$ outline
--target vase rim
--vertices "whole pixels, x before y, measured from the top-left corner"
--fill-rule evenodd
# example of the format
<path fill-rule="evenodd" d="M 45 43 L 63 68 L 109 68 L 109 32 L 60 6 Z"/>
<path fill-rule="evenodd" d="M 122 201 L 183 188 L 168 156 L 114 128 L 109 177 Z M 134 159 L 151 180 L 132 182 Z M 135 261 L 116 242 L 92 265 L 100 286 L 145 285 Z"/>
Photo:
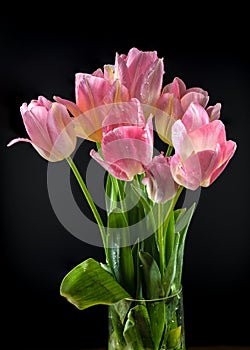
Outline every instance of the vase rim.
<path fill-rule="evenodd" d="M 148 299 L 142 299 L 132 298 L 132 297 L 130 298 L 128 297 L 124 299 L 128 301 L 143 302 L 155 302 L 167 300 L 179 295 L 182 291 L 182 285 L 176 292 L 170 295 L 163 297 Z"/>

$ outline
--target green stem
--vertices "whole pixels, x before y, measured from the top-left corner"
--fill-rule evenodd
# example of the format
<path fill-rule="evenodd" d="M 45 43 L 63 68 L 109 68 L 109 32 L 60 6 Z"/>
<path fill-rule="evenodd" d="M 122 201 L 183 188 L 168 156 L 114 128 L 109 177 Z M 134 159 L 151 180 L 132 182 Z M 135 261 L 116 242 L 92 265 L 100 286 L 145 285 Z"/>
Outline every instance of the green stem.
<path fill-rule="evenodd" d="M 174 209 L 177 202 L 182 191 L 184 187 L 183 186 L 179 186 L 178 190 L 167 212 L 166 217 L 164 221 L 164 227 L 166 228 L 168 225 L 170 219 L 170 215 L 171 213 Z"/>
<path fill-rule="evenodd" d="M 98 211 L 92 198 L 77 168 L 74 162 L 71 157 L 66 158 L 66 159 L 74 175 L 77 180 L 82 191 L 90 207 L 98 225 L 100 230 L 101 236 L 104 246 L 105 251 L 106 253 L 106 232 L 104 227 L 103 222 Z"/>
<path fill-rule="evenodd" d="M 165 261 L 165 252 L 164 235 L 163 229 L 164 227 L 162 221 L 161 223 L 162 217 L 162 213 L 163 215 L 162 209 L 162 205 L 160 204 L 158 204 L 158 231 L 157 229 L 158 237 L 158 243 L 159 255 L 160 269 L 161 275 L 162 277 L 164 273 Z"/>
<path fill-rule="evenodd" d="M 166 157 L 170 156 L 173 150 L 173 146 L 171 146 L 169 145 L 167 150 L 165 156 Z"/>

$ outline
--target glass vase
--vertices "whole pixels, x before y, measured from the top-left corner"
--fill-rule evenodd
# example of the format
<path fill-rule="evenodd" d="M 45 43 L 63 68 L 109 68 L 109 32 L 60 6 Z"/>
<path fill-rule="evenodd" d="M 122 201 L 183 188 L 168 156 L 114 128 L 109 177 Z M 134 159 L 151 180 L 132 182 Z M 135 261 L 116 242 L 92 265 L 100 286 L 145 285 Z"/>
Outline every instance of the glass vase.
<path fill-rule="evenodd" d="M 161 350 L 166 349 L 177 350 L 185 350 L 185 333 L 184 322 L 183 293 L 181 289 L 178 292 L 165 298 L 150 300 L 128 299 L 124 299 L 112 305 L 108 306 L 108 320 L 109 324 L 108 331 L 108 350 Z"/>

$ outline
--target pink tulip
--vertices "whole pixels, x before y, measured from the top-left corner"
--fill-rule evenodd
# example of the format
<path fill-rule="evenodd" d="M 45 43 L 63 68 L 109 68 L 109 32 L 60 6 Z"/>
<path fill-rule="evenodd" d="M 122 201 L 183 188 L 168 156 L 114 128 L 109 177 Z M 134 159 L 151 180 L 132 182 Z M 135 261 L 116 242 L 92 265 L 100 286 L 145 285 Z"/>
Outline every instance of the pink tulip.
<path fill-rule="evenodd" d="M 163 61 L 157 57 L 156 51 L 144 52 L 132 47 L 127 56 L 123 54 L 121 55 L 116 54 L 115 65 L 104 65 L 103 70 L 99 68 L 93 74 L 79 73 L 75 74 L 75 93 L 76 103 L 56 96 L 53 98 L 58 102 L 65 105 L 73 116 L 77 119 L 75 125 L 77 136 L 91 141 L 98 142 L 102 141 L 102 123 L 106 115 L 105 105 L 115 103 L 126 102 L 134 98 L 145 104 L 154 105 L 160 95 L 162 82 L 163 70 Z"/>
<path fill-rule="evenodd" d="M 131 181 L 136 174 L 140 174 L 144 172 L 144 167 L 150 163 L 153 153 L 153 134 L 152 117 L 149 117 L 147 121 L 145 120 L 141 105 L 137 99 L 132 99 L 131 102 L 116 104 L 113 107 L 105 118 L 102 125 L 103 135 L 101 146 L 102 156 L 94 150 L 91 150 L 90 155 L 101 165 L 116 178 L 127 181 Z"/>
<path fill-rule="evenodd" d="M 32 100 L 27 106 L 27 103 L 23 103 L 20 109 L 25 127 L 30 139 L 24 138 L 18 138 L 11 141 L 8 145 L 9 146 L 21 141 L 31 143 L 40 155 L 47 160 L 53 162 L 59 161 L 69 157 L 74 150 L 76 145 L 76 136 L 72 120 L 65 106 L 62 105 L 56 102 L 53 103 L 42 96 L 38 96 L 38 100 Z"/>
<path fill-rule="evenodd" d="M 153 106 L 155 104 L 160 95 L 161 91 L 164 71 L 163 60 L 158 58 L 156 51 L 141 51 L 136 48 L 129 49 L 128 55 L 116 55 L 115 70 L 115 75 L 128 90 L 131 98 L 136 97 L 141 103 Z"/>
<path fill-rule="evenodd" d="M 172 137 L 175 153 L 171 160 L 170 167 L 174 180 L 179 184 L 189 189 L 194 190 L 201 186 L 206 187 L 212 184 L 215 180 L 223 171 L 234 154 L 236 149 L 236 142 L 226 139 L 225 125 L 219 120 L 210 121 L 207 111 L 200 105 L 196 103 L 191 103 L 184 114 L 181 120 L 176 121 L 172 128 Z"/>
<path fill-rule="evenodd" d="M 181 119 L 184 113 L 190 104 L 192 102 L 197 103 L 204 107 L 207 105 L 209 98 L 207 91 L 206 91 L 201 88 L 195 87 L 187 89 L 185 84 L 180 78 L 176 77 L 173 82 L 167 85 L 163 88 L 162 93 L 158 100 L 156 104 L 157 109 L 155 113 L 155 119 L 156 129 L 159 136 L 163 141 L 171 145 L 172 145 L 171 134 L 171 130 L 173 125 L 176 120 Z"/>
<path fill-rule="evenodd" d="M 178 184 L 174 181 L 170 169 L 170 157 L 166 157 L 162 154 L 158 155 L 160 156 L 155 156 L 150 163 L 146 168 L 146 174 L 142 181 L 142 182 L 146 187 L 149 198 L 153 201 L 157 203 L 164 203 L 173 198 L 177 192 L 178 188 Z"/>

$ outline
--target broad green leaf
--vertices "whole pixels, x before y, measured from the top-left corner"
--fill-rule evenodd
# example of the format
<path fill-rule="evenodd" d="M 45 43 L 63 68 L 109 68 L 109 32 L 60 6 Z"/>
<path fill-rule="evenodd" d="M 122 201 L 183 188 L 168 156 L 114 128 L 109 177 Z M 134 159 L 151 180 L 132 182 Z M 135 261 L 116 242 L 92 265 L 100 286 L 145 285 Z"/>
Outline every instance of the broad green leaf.
<path fill-rule="evenodd" d="M 157 299 L 164 296 L 164 291 L 162 285 L 161 274 L 158 266 L 153 257 L 146 252 L 140 252 L 139 256 L 143 266 L 142 266 L 145 285 L 146 294 L 146 298 L 150 300 L 153 299 Z M 166 310 L 165 305 L 165 301 L 151 301 L 146 303 L 150 319 L 152 336 L 156 348 L 158 348 L 161 340 L 165 325 L 165 314 Z"/>
<path fill-rule="evenodd" d="M 81 310 L 85 309 L 94 305 L 100 304 L 109 305 L 130 296 L 113 277 L 112 275 L 102 268 L 100 264 L 92 258 L 89 258 L 72 269 L 63 279 L 60 288 L 60 294 L 64 297 L 71 303 Z"/>
<path fill-rule="evenodd" d="M 170 258 L 166 269 L 164 273 L 163 280 L 164 287 L 165 291 L 165 294 L 167 297 L 171 289 L 175 276 L 176 273 L 177 257 L 179 243 L 179 239 L 180 237 L 179 233 L 176 233 L 175 236 L 174 250 L 173 251 Z"/>
<path fill-rule="evenodd" d="M 146 298 L 149 299 L 153 299 L 158 298 L 164 296 L 164 291 L 162 287 L 161 273 L 157 264 L 151 255 L 146 252 L 141 251 L 140 253 L 139 251 L 139 257 L 141 261 L 145 285 L 146 294 Z"/>
<path fill-rule="evenodd" d="M 176 228 L 175 229 L 176 231 L 179 227 L 183 227 L 182 228 L 179 232 L 180 236 L 180 240 L 179 245 L 177 256 L 177 266 L 174 284 L 176 291 L 180 289 L 181 287 L 182 272 L 183 266 L 183 261 L 185 245 L 185 241 L 188 230 L 192 217 L 194 213 L 196 203 L 195 203 L 185 212 L 186 213 L 180 217 L 181 225 L 178 225 L 178 221 L 176 224 Z"/>
<path fill-rule="evenodd" d="M 117 208 L 108 215 L 108 224 L 107 245 L 108 261 L 113 272 L 117 280 L 129 293 L 133 294 L 134 290 L 134 273 L 134 263 L 131 248 L 128 244 L 129 242 L 129 229 L 126 217 L 122 210 Z M 119 230 L 115 231 L 114 228 L 119 228 Z"/>
<path fill-rule="evenodd" d="M 124 332 L 124 337 L 126 341 L 127 347 L 124 348 L 130 349 L 145 350 L 149 350 L 154 349 L 153 341 L 152 341 L 150 329 L 150 322 L 148 313 L 146 307 L 143 305 L 137 305 L 129 311 L 127 321 L 125 325 Z"/>

